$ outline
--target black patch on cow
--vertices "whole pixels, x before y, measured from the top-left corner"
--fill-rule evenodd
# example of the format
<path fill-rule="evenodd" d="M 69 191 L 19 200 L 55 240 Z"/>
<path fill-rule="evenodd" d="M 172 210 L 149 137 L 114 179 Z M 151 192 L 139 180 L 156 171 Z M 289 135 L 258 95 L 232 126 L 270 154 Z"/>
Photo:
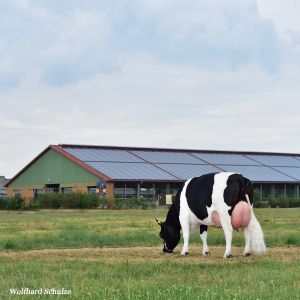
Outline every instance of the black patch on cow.
<path fill-rule="evenodd" d="M 252 182 L 248 179 L 239 174 L 233 174 L 228 177 L 227 184 L 227 186 L 224 191 L 224 199 L 225 203 L 229 206 L 231 206 L 231 208 L 228 212 L 231 217 L 232 212 L 234 208 L 238 202 L 243 201 L 247 202 L 246 195 L 247 194 L 248 194 L 251 205 L 253 202 L 253 187 Z"/>
<path fill-rule="evenodd" d="M 208 230 L 208 226 L 206 225 L 200 225 L 200 234 L 201 234 L 206 231 Z"/>
<path fill-rule="evenodd" d="M 164 247 L 163 251 L 166 252 L 172 252 L 172 251 L 178 244 L 180 240 L 180 235 L 181 225 L 179 220 L 180 202 L 180 195 L 182 191 L 183 185 L 178 191 L 174 200 L 174 201 L 169 210 L 166 219 L 166 221 L 162 223 L 161 227 L 160 236 L 164 241 Z"/>
<path fill-rule="evenodd" d="M 214 177 L 217 173 L 206 174 L 199 177 L 193 178 L 189 183 L 186 189 L 186 195 L 188 206 L 198 219 L 203 220 L 208 217 L 207 208 L 205 207 L 210 207 L 212 204 L 212 194 L 214 182 Z"/>

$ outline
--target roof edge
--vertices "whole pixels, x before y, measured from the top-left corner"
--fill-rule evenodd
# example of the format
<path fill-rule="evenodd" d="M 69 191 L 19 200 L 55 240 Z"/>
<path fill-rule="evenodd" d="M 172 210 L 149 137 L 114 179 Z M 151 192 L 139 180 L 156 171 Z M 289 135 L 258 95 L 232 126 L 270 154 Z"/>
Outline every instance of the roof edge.
<path fill-rule="evenodd" d="M 190 152 L 199 153 L 222 154 L 231 154 L 254 155 L 264 155 L 287 156 L 300 156 L 300 153 L 292 153 L 276 152 L 254 151 L 242 151 L 220 150 L 211 150 L 213 149 L 207 150 L 191 149 L 169 148 L 165 148 L 143 147 L 138 147 L 132 146 L 134 147 L 126 146 L 112 146 L 106 145 L 104 146 L 94 145 L 72 144 L 59 144 L 58 146 L 63 149 L 64 148 L 92 148 L 96 149 L 119 150 L 127 150 L 131 151 L 135 150 L 146 151 L 159 151 L 182 152 Z"/>

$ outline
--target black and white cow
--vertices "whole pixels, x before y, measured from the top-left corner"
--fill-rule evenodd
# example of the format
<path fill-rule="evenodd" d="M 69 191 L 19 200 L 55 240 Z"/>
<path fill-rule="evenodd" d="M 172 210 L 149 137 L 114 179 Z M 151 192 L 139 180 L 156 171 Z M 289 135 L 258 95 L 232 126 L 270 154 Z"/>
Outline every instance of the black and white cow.
<path fill-rule="evenodd" d="M 208 226 L 213 225 L 212 214 L 216 212 L 218 213 L 220 223 L 224 231 L 226 242 L 226 248 L 224 258 L 231 258 L 231 246 L 233 230 L 231 219 L 231 215 L 235 207 L 240 201 L 244 201 L 250 205 L 251 213 L 249 224 L 244 230 L 245 243 L 244 254 L 246 256 L 250 255 L 252 251 L 256 253 L 264 253 L 266 250 L 262 229 L 253 212 L 252 206 L 253 198 L 253 189 L 252 182 L 240 174 L 227 172 L 214 173 L 207 174 L 187 180 L 177 194 L 175 199 L 168 212 L 165 222 L 156 221 L 161 227 L 160 236 L 164 241 L 164 246 L 163 251 L 171 253 L 178 244 L 180 240 L 180 232 L 182 228 L 184 243 L 181 253 L 183 255 L 188 254 L 189 248 L 189 237 L 194 228 L 200 225 L 200 235 L 203 245 L 203 249 L 202 254 L 207 256 L 210 252 L 207 244 L 207 232 Z"/>

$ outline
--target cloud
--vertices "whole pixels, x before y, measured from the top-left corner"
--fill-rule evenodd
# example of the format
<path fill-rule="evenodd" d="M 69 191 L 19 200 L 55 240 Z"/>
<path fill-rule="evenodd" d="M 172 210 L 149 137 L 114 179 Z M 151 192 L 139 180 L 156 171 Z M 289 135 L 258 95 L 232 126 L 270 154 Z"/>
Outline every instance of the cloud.
<path fill-rule="evenodd" d="M 299 124 L 299 100 L 300 90 L 298 80 L 300 76 L 298 34 L 297 26 L 286 26 L 292 38 L 285 40 L 278 30 L 278 21 L 261 13 L 260 6 L 253 0 L 242 1 L 192 0 L 185 2 L 174 0 L 147 0 L 60 1 L 0 0 L 0 131 L 1 141 L 0 158 L 8 164 L 2 166 L 2 174 L 12 176 L 48 145 L 62 143 L 186 148 L 297 152 L 300 146 L 297 139 Z"/>
<path fill-rule="evenodd" d="M 67 85 L 85 78 L 91 78 L 99 74 L 109 74 L 115 72 L 121 72 L 124 62 L 145 54 L 165 62 L 187 64 L 203 69 L 239 69 L 251 64 L 256 64 L 269 72 L 275 72 L 280 65 L 280 47 L 272 23 L 258 15 L 255 1 L 231 1 L 191 0 L 187 2 L 177 1 L 147 1 L 121 0 L 103 1 L 88 0 L 90 1 L 2 1 L 0 17 L 1 32 L 0 47 L 0 76 L 2 88 L 14 86 L 30 73 L 34 72 L 38 73 L 41 81 L 47 85 L 60 86 Z"/>

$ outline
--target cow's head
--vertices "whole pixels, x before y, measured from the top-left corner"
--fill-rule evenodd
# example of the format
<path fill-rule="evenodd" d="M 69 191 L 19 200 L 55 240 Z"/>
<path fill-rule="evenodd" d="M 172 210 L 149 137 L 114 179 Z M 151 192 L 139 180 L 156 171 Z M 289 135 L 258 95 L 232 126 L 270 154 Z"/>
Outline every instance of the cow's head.
<path fill-rule="evenodd" d="M 167 222 L 162 222 L 156 219 L 156 220 L 159 226 L 160 224 L 161 229 L 159 235 L 163 240 L 164 245 L 163 252 L 172 253 L 174 249 L 178 244 L 180 240 L 180 231 L 179 231 L 171 224 L 165 223 Z"/>

